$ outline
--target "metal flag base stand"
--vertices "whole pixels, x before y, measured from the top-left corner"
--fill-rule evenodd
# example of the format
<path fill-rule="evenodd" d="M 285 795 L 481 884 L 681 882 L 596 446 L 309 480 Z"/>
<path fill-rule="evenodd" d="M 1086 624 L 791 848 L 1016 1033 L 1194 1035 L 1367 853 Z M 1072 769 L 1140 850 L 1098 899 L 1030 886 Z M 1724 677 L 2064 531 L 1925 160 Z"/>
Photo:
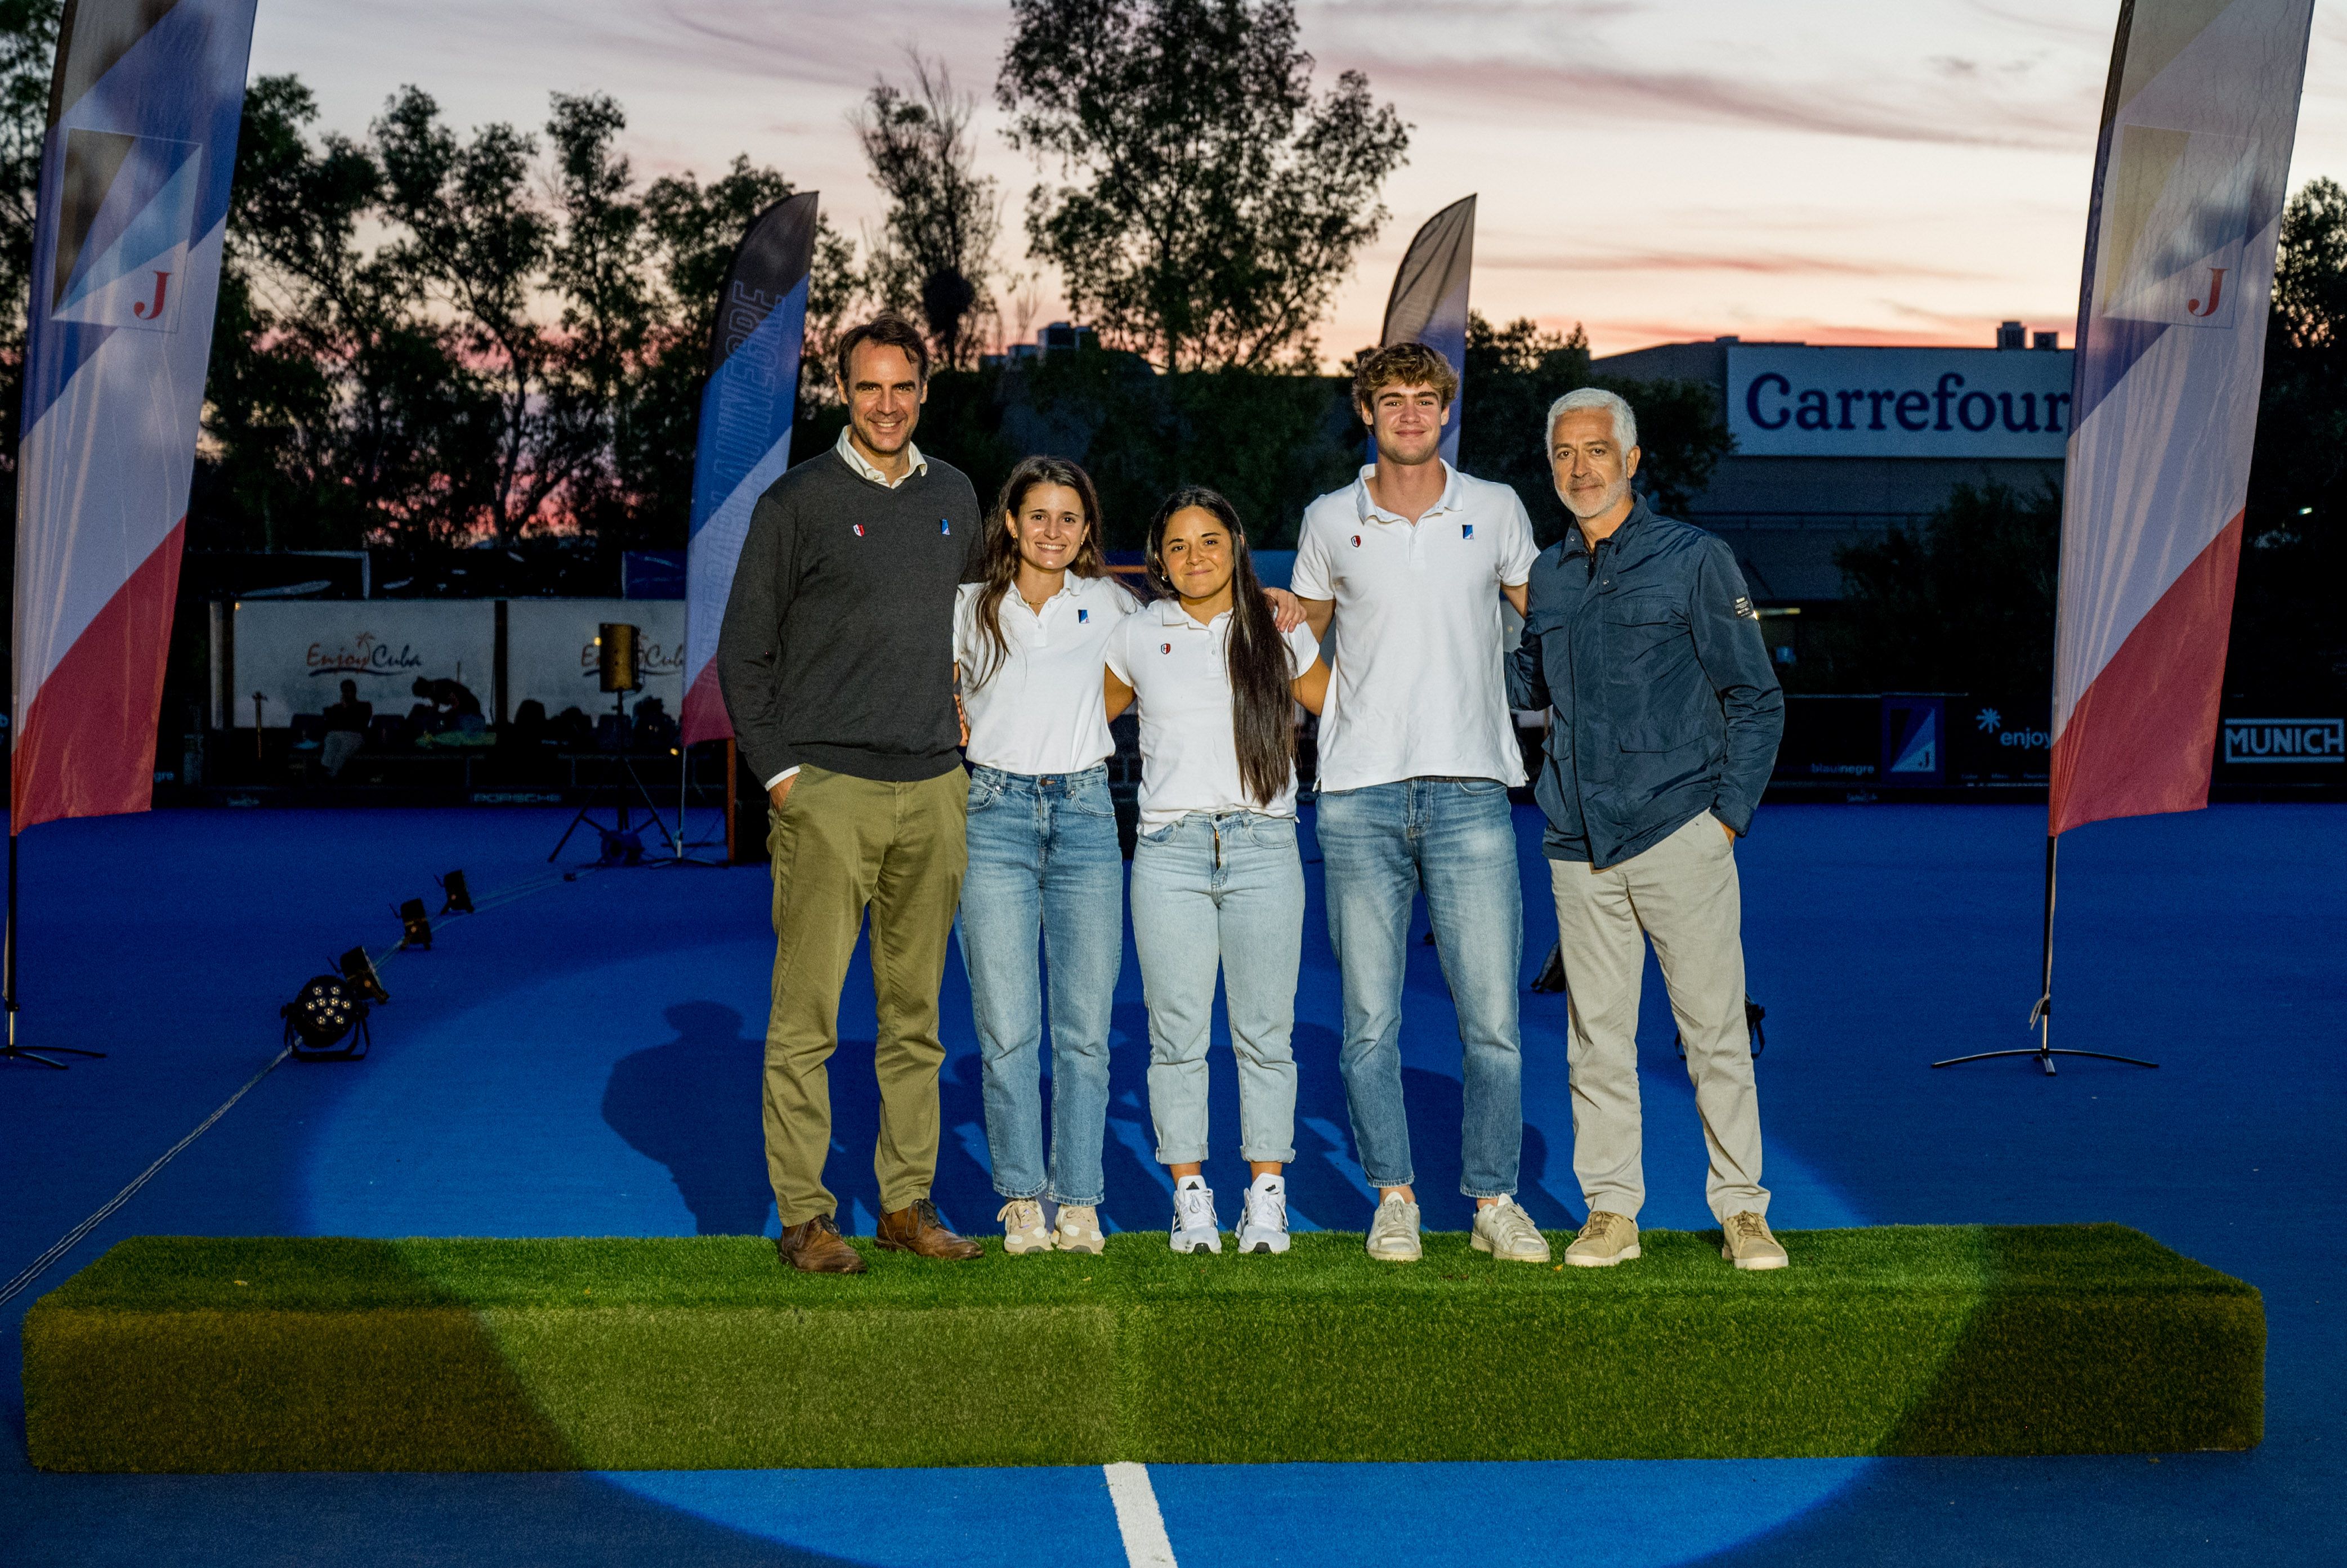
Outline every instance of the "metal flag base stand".
<path fill-rule="evenodd" d="M 24 1061 L 59 1071 L 69 1071 L 68 1064 L 54 1060 L 51 1053 L 101 1059 L 107 1052 L 79 1048 L 46 1045 L 36 1050 L 19 1046 L 15 1038 L 17 1008 L 16 987 L 17 860 L 16 835 L 11 821 L 8 840 L 6 884 L 6 920 L 4 953 L 0 953 L 1 982 L 5 982 L 5 996 L 0 996 L 0 1003 L 6 1012 L 6 1043 L 0 1047 L 0 1061 Z"/>
<path fill-rule="evenodd" d="M 2043 989 L 2029 1016 L 2029 1025 L 2039 1032 L 2039 1043 L 2032 1048 L 2017 1048 L 1975 1053 L 1932 1062 L 1933 1069 L 1990 1059 L 2010 1057 L 2027 1057 L 2035 1059 L 2046 1076 L 2057 1075 L 2054 1057 L 2065 1055 L 2117 1061 L 2151 1069 L 2158 1068 L 2157 1062 L 2113 1053 L 2050 1047 L 2050 1017 L 2052 1009 L 2053 943 L 2057 837 L 2048 836 L 2045 876 Z"/>

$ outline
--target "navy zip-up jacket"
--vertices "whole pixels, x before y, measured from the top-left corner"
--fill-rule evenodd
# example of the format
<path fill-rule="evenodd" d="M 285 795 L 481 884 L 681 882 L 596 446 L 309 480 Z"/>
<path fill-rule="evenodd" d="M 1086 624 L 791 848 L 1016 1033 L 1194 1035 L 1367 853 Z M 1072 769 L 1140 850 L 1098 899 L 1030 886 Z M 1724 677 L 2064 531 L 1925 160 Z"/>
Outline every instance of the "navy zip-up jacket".
<path fill-rule="evenodd" d="M 1739 835 L 1747 833 L 1784 731 L 1783 699 L 1741 573 L 1727 542 L 1690 525 L 1655 515 L 1640 498 L 1624 522 L 1591 551 L 1576 525 L 1531 569 L 1527 624 L 1508 671 L 1512 705 L 1554 710 L 1535 794 L 1549 820 L 1542 848 L 1548 858 L 1611 866 L 1646 850 L 1706 810 Z"/>

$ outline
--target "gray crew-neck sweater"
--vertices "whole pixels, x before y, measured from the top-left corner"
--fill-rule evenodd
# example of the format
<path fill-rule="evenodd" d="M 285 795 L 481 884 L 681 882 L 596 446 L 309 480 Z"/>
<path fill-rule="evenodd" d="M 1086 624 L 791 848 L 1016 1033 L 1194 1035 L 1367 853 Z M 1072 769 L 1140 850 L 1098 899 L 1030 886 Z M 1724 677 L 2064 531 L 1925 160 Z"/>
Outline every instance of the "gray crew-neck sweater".
<path fill-rule="evenodd" d="M 737 567 L 715 659 L 721 688 L 739 743 L 755 776 L 764 781 L 802 764 L 883 782 L 917 782 L 944 774 L 958 763 L 958 726 L 952 693 L 952 627 L 956 590 L 981 548 L 979 504 L 968 477 L 936 457 L 894 489 L 862 477 L 832 449 L 786 471 L 755 502 Z"/>

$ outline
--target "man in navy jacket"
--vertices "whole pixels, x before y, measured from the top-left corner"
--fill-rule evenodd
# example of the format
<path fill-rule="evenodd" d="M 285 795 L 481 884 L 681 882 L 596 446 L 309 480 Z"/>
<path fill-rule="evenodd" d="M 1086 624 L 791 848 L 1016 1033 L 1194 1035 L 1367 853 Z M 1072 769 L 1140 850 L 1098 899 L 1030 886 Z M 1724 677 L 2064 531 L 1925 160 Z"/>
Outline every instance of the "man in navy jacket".
<path fill-rule="evenodd" d="M 1735 839 L 1748 830 L 1783 734 L 1783 702 L 1734 552 L 1714 535 L 1653 513 L 1629 488 L 1640 457 L 1633 411 L 1614 394 L 1585 388 L 1563 396 L 1550 410 L 1547 446 L 1555 487 L 1577 525 L 1532 566 L 1524 636 L 1509 671 L 1512 705 L 1553 710 L 1537 797 L 1550 822 L 1542 845 L 1551 867 L 1567 985 L 1576 1172 L 1591 1214 L 1564 1261 L 1604 1266 L 1639 1256 L 1635 1219 L 1645 1196 L 1635 1034 L 1645 938 L 1652 938 L 1680 1029 L 1710 1158 L 1706 1196 L 1723 1228 L 1723 1255 L 1740 1268 L 1783 1267 L 1787 1255 L 1768 1230 L 1756 1092 L 1747 1023 Z"/>

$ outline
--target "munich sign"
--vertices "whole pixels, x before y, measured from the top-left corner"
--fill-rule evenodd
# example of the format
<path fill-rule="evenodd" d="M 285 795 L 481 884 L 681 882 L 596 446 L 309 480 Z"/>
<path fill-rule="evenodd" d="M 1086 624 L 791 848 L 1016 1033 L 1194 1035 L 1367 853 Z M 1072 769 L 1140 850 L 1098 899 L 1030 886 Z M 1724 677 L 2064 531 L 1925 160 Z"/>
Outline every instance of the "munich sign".
<path fill-rule="evenodd" d="M 2073 354 L 2069 351 L 1843 347 L 1731 345 L 1727 351 L 1726 412 L 1739 456 L 2061 459 L 2065 454 L 2071 421 Z"/>
<path fill-rule="evenodd" d="M 2347 720 L 2334 717 L 2310 719 L 2227 719 L 2222 722 L 2223 760 L 2229 764 L 2347 764 Z"/>

